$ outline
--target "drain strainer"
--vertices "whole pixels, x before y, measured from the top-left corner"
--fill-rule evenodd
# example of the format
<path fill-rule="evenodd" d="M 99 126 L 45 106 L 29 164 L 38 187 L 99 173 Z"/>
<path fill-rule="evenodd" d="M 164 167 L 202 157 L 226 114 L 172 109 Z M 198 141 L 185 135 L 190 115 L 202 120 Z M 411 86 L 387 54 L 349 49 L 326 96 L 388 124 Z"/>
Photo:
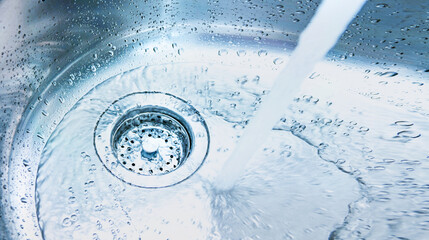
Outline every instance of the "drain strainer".
<path fill-rule="evenodd" d="M 153 188 L 170 186 L 181 182 L 189 177 L 201 166 L 208 152 L 209 140 L 208 130 L 205 122 L 196 109 L 181 99 L 169 94 L 158 92 L 139 92 L 127 95 L 114 102 L 100 117 L 94 132 L 94 143 L 97 154 L 104 165 L 114 176 L 130 184 L 142 187 Z"/>

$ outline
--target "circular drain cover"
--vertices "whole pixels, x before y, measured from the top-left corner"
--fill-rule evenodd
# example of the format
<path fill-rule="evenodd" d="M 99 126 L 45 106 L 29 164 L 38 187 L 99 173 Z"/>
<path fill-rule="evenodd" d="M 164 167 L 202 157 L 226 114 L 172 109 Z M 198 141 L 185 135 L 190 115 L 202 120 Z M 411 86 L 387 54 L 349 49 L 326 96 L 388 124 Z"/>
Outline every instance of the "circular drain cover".
<path fill-rule="evenodd" d="M 158 92 L 140 92 L 127 95 L 114 102 L 100 117 L 95 128 L 94 137 L 94 143 L 97 155 L 108 170 L 116 177 L 130 184 L 141 187 L 153 188 L 170 186 L 181 182 L 189 177 L 201 166 L 208 152 L 209 140 L 209 133 L 205 122 L 196 109 L 181 99 L 169 94 Z"/>

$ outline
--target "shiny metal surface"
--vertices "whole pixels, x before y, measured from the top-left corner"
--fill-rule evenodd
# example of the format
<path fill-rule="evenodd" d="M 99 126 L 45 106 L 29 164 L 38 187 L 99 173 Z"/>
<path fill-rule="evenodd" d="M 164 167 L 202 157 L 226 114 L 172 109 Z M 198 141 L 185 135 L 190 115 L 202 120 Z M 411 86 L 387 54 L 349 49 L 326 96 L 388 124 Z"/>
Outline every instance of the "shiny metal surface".
<path fill-rule="evenodd" d="M 175 0 L 153 1 L 52 1 L 48 0 L 26 1 L 2 0 L 0 6 L 0 197 L 1 204 L 0 225 L 0 239 L 36 239 L 42 237 L 37 222 L 34 191 L 39 152 L 56 125 L 64 115 L 80 98 L 97 84 L 114 75 L 152 63 L 167 63 L 185 62 L 206 57 L 203 52 L 188 51 L 188 56 L 181 58 L 166 51 L 161 54 L 142 57 L 144 52 L 156 52 L 155 46 L 169 45 L 182 39 L 204 48 L 224 49 L 226 45 L 232 49 L 245 48 L 256 49 L 260 46 L 269 45 L 282 48 L 287 54 L 293 49 L 299 35 L 310 19 L 320 1 L 301 0 L 297 1 L 247 1 L 183 1 Z M 376 81 L 383 81 L 383 77 L 403 76 L 400 81 L 426 87 L 429 83 L 429 2 L 425 0 L 399 0 L 395 1 L 371 1 L 367 3 L 331 52 L 325 61 L 337 63 L 342 66 L 330 72 L 335 76 L 366 81 L 360 74 L 355 73 L 356 69 L 366 69 L 377 76 Z M 391 106 L 400 105 L 408 111 L 416 113 L 428 121 L 429 113 L 429 98 L 415 95 L 411 90 L 409 95 L 389 98 Z M 44 115 L 51 113 L 47 119 L 26 119 L 34 111 Z M 32 139 L 24 138 L 25 130 L 24 126 L 31 126 L 39 132 L 32 132 Z M 372 85 L 358 93 L 370 98 L 377 98 L 377 94 L 371 95 Z M 88 59 L 99 59 L 99 65 L 83 65 Z M 75 80 L 84 79 L 91 75 L 94 80 L 90 82 Z M 116 61 L 110 61 L 109 56 L 114 54 Z M 174 48 L 174 54 L 180 53 L 180 49 Z M 422 214 L 425 221 L 429 221 L 426 214 Z M 409 132 L 398 134 L 399 138 Z M 80 72 L 75 69 L 87 69 Z M 425 93 L 426 89 L 418 91 Z"/>

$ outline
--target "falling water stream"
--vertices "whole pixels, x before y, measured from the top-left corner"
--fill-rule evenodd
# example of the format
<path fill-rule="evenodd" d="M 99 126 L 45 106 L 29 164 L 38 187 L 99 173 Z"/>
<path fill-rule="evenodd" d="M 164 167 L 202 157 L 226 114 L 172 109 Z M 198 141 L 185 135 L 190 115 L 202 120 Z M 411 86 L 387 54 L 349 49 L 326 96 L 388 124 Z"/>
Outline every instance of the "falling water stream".
<path fill-rule="evenodd" d="M 358 186 L 353 178 L 319 161 L 316 152 L 303 142 L 292 140 L 293 136 L 283 131 L 270 134 L 272 128 L 285 112 L 277 110 L 287 108 L 292 98 L 299 90 L 302 80 L 333 45 L 365 1 L 359 0 L 345 3 L 340 0 L 325 0 L 312 21 L 302 34 L 299 43 L 285 68 L 280 71 L 271 91 L 248 126 L 230 118 L 243 112 L 253 113 L 256 106 L 247 104 L 245 91 L 236 97 L 241 100 L 228 106 L 216 106 L 213 112 L 214 100 L 227 93 L 225 89 L 234 89 L 228 83 L 224 87 L 207 85 L 203 79 L 219 79 L 243 74 L 238 69 L 230 70 L 225 66 L 211 66 L 208 71 L 196 65 L 180 64 L 161 66 L 161 72 L 157 66 L 134 70 L 103 82 L 80 100 L 66 116 L 46 144 L 39 168 L 37 186 L 39 219 L 44 236 L 49 239 L 56 236 L 80 238 L 93 231 L 93 239 L 115 238 L 188 239 L 230 239 L 257 238 L 274 239 L 322 235 L 328 237 L 343 219 L 348 204 L 358 199 Z M 125 137 L 118 146 L 121 162 L 109 162 L 111 151 L 109 136 L 117 134 L 108 126 L 115 123 L 115 118 L 140 106 L 161 104 L 163 109 L 176 109 L 172 116 L 184 116 L 183 121 L 172 118 L 189 126 L 190 137 L 195 136 L 191 157 L 175 169 L 181 162 L 181 153 L 168 149 L 182 149 L 175 144 L 180 137 L 170 137 L 171 128 L 163 129 L 163 120 L 157 122 L 140 119 L 141 126 L 133 125 L 135 130 L 124 130 Z M 202 118 L 206 119 L 211 135 L 209 147 L 218 153 L 210 155 L 197 175 L 180 184 L 163 189 L 142 189 L 131 186 L 116 185 L 118 180 L 140 187 L 167 186 L 175 184 L 176 174 L 179 182 L 197 169 L 190 162 L 194 161 L 195 152 L 202 151 L 198 158 L 200 164 L 204 157 L 204 141 L 208 140 L 204 128 L 194 127 Z M 160 154 L 172 162 L 157 163 L 151 160 L 150 166 L 140 162 L 141 155 L 147 155 L 144 145 L 154 137 L 161 140 Z M 271 149 L 255 155 L 260 160 L 249 169 L 245 164 L 267 140 L 265 136 L 269 136 Z M 201 111 L 202 116 L 193 116 L 195 111 L 161 93 L 163 92 L 182 97 Z M 55 179 L 62 179 L 62 185 L 67 187 L 57 189 L 54 194 L 46 194 L 53 185 Z M 304 167 L 311 167 L 313 176 L 308 179 L 303 178 Z M 286 220 L 284 214 L 300 215 L 294 223 Z M 235 148 L 233 136 L 240 136 L 244 127 L 246 131 Z M 90 133 L 95 124 L 95 155 Z M 293 161 L 288 161 L 291 148 L 298 150 Z M 193 81 L 194 69 L 199 69 L 200 82 Z M 188 85 L 200 89 L 197 95 L 188 92 Z M 151 100 L 153 93 L 147 90 L 159 91 L 162 97 Z M 149 113 L 154 116 L 167 117 L 168 113 L 162 109 L 162 113 Z M 330 172 L 334 178 L 320 177 L 324 172 Z M 300 186 L 306 191 L 298 193 L 293 185 Z M 329 201 L 312 202 L 326 197 L 333 198 Z M 232 191 L 218 191 L 231 188 L 233 184 L 239 185 Z M 71 161 L 76 154 L 80 155 L 81 161 Z M 349 194 L 338 191 L 346 188 L 350 189 Z M 138 94 L 127 95 L 131 88 Z M 59 201 L 66 203 L 67 207 L 60 207 Z M 226 108 L 230 108 L 226 114 L 219 114 Z M 230 148 L 234 149 L 232 156 L 228 158 Z M 97 157 L 103 162 L 105 168 L 100 166 Z M 259 74 L 272 72 L 260 69 Z M 262 95 L 253 93 L 251 99 Z M 183 171 L 188 172 L 186 176 L 180 176 Z M 109 172 L 118 177 L 112 179 Z M 252 73 L 245 69 L 245 75 Z M 305 220 L 311 215 L 312 221 Z M 243 176 L 245 170 L 251 172 Z M 236 52 L 240 56 L 246 53 Z M 238 183 L 239 177 L 245 177 Z"/>
<path fill-rule="evenodd" d="M 307 28 L 301 33 L 298 44 L 291 57 L 287 65 L 279 74 L 275 81 L 270 93 L 263 102 L 255 117 L 250 122 L 240 140 L 240 144 L 236 146 L 230 158 L 225 164 L 221 171 L 216 183 L 217 187 L 224 190 L 232 187 L 238 178 L 242 175 L 255 152 L 262 146 L 275 123 L 281 118 L 283 113 L 277 109 L 285 109 L 292 101 L 294 97 L 299 90 L 302 80 L 310 74 L 316 63 L 320 61 L 335 44 L 350 22 L 362 7 L 366 0 L 355 0 L 351 1 L 335 0 L 324 0 L 317 11 Z"/>
<path fill-rule="evenodd" d="M 388 45 L 397 40 L 397 57 L 420 56 L 419 64 L 424 65 L 424 50 L 409 52 L 398 49 L 409 42 L 405 38 L 378 44 L 383 55 L 372 57 L 359 52 L 360 48 L 379 41 L 377 37 L 360 41 L 360 34 L 371 36 L 372 27 L 365 28 L 373 11 L 396 11 L 402 5 L 367 3 L 357 18 L 349 25 L 366 0 L 324 0 L 317 9 L 317 1 L 269 2 L 243 1 L 243 8 L 234 8 L 235 1 L 207 1 L 207 6 L 197 4 L 188 9 L 185 0 L 179 8 L 173 2 L 159 8 L 157 3 L 137 3 L 134 23 L 144 27 L 108 30 L 108 34 L 89 45 L 79 38 L 75 49 L 63 60 L 54 61 L 46 74 L 37 87 L 15 134 L 9 160 L 9 184 L 1 187 L 10 194 L 2 200 L 13 239 L 180 239 L 288 239 L 423 239 L 429 229 L 429 188 L 427 182 L 428 156 L 426 148 L 429 134 L 427 97 L 429 93 L 425 70 L 379 60 L 395 51 Z M 62 47 L 48 41 L 33 47 L 45 57 L 42 47 L 62 53 Z M 222 19 L 223 10 L 230 8 L 237 20 L 225 24 L 207 19 Z M 425 28 L 417 24 L 400 34 L 424 36 Z M 204 19 L 200 22 L 180 16 L 183 11 L 192 16 L 204 12 Z M 289 22 L 282 22 L 288 29 L 278 28 L 277 23 L 293 15 Z M 118 3 L 117 9 L 129 14 L 126 4 Z M 158 16 L 139 12 L 141 8 L 148 8 Z M 347 29 L 335 48 L 329 51 L 348 25 Z M 312 21 L 296 39 L 312 15 Z M 169 16 L 183 20 L 169 22 Z M 257 20 L 252 11 L 260 13 Z"/>

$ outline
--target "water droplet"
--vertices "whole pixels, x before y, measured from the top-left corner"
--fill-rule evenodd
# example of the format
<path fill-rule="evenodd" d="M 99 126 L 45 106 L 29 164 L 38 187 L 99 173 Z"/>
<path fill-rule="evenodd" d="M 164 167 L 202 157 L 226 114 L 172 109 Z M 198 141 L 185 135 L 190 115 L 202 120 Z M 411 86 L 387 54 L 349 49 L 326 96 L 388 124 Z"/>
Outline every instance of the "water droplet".
<path fill-rule="evenodd" d="M 92 64 L 90 68 L 92 72 L 96 72 L 97 70 L 96 66 Z"/>
<path fill-rule="evenodd" d="M 255 83 L 259 83 L 260 77 L 261 76 L 256 75 L 253 79 L 252 81 Z"/>
<path fill-rule="evenodd" d="M 246 51 L 244 50 L 238 50 L 237 52 L 237 56 L 240 56 L 241 57 L 246 55 Z"/>
<path fill-rule="evenodd" d="M 398 75 L 398 74 L 397 72 L 389 71 L 387 72 L 378 72 L 374 74 L 377 75 L 385 77 L 394 77 Z"/>
<path fill-rule="evenodd" d="M 414 124 L 414 123 L 407 121 L 397 121 L 393 124 L 400 126 L 407 126 L 407 127 L 415 125 Z"/>
<path fill-rule="evenodd" d="M 72 204 L 76 202 L 76 197 L 72 196 L 71 197 L 70 196 L 68 200 L 69 204 Z"/>
<path fill-rule="evenodd" d="M 358 131 L 359 132 L 368 132 L 369 130 L 369 128 L 367 127 L 360 127 Z"/>
<path fill-rule="evenodd" d="M 91 157 L 88 155 L 84 155 L 83 157 L 82 155 L 82 160 L 85 162 L 90 162 L 91 161 Z"/>
<path fill-rule="evenodd" d="M 383 159 L 383 162 L 389 164 L 395 162 L 395 160 L 393 159 Z"/>
<path fill-rule="evenodd" d="M 265 50 L 262 50 L 258 51 L 258 56 L 267 56 L 268 52 Z"/>
<path fill-rule="evenodd" d="M 181 49 L 177 49 L 179 50 L 177 51 L 179 55 L 182 55 L 184 50 L 183 48 L 179 48 Z"/>
<path fill-rule="evenodd" d="M 314 79 L 320 76 L 321 75 L 315 72 L 313 72 L 309 77 L 310 79 Z"/>
<path fill-rule="evenodd" d="M 422 135 L 413 131 L 407 130 L 402 131 L 398 132 L 396 136 L 395 137 L 395 138 L 399 137 L 404 138 L 417 138 L 421 136 Z"/>
<path fill-rule="evenodd" d="M 39 138 L 43 140 L 44 140 L 43 136 L 39 133 L 37 135 L 38 139 Z"/>
<path fill-rule="evenodd" d="M 218 55 L 221 56 L 227 55 L 228 53 L 229 52 L 225 49 L 222 49 L 218 51 Z"/>
<path fill-rule="evenodd" d="M 281 58 L 277 58 L 273 60 L 273 62 L 275 65 L 279 65 L 283 63 L 283 59 Z"/>
<path fill-rule="evenodd" d="M 63 219 L 62 223 L 63 227 L 66 227 L 71 226 L 71 222 L 72 223 L 70 219 L 67 217 Z"/>
<path fill-rule="evenodd" d="M 380 3 L 375 6 L 378 8 L 384 8 L 388 7 L 388 4 L 382 3 Z"/>

